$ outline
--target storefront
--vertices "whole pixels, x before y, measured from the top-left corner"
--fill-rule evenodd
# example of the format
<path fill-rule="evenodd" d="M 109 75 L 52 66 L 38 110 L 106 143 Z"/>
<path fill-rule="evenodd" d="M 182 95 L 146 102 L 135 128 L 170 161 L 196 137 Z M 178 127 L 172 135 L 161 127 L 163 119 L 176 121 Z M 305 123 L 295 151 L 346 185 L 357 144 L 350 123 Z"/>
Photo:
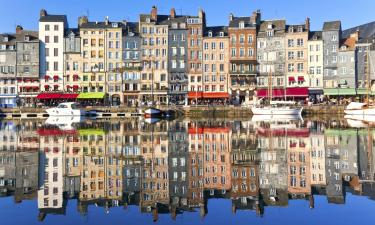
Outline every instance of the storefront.
<path fill-rule="evenodd" d="M 258 89 L 256 92 L 257 97 L 260 98 L 267 98 L 273 96 L 272 97 L 273 99 L 280 100 L 284 100 L 284 99 L 288 100 L 299 101 L 304 100 L 304 102 L 309 95 L 309 91 L 307 87 L 295 87 L 293 88 L 278 89 L 274 89 L 272 90 L 272 94 L 271 96 L 268 93 L 268 89 Z"/>
<path fill-rule="evenodd" d="M 78 102 L 83 106 L 103 106 L 107 104 L 106 98 L 106 94 L 102 92 L 87 92 L 83 93 L 80 93 L 77 97 Z"/>
<path fill-rule="evenodd" d="M 74 102 L 76 99 L 78 95 L 79 94 L 73 94 L 55 93 L 41 93 L 35 98 L 37 98 L 39 102 L 38 105 L 41 106 L 57 106 L 59 103 L 64 102 Z"/>
<path fill-rule="evenodd" d="M 17 95 L 11 94 L 1 94 L 0 97 L 0 108 L 10 108 L 17 107 Z"/>
<path fill-rule="evenodd" d="M 229 94 L 225 92 L 188 92 L 188 100 L 190 105 L 209 105 L 207 104 L 222 105 L 227 104 L 229 101 Z"/>

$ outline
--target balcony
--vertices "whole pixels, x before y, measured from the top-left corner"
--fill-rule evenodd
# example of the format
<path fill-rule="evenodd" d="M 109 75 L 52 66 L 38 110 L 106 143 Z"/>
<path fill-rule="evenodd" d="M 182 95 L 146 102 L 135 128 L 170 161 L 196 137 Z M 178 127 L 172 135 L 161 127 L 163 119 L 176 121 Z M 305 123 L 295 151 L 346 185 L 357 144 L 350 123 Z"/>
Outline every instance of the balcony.
<path fill-rule="evenodd" d="M 231 71 L 228 73 L 232 75 L 233 74 L 247 74 L 256 75 L 257 73 L 257 71 L 255 70 L 244 70 L 242 71 Z"/>

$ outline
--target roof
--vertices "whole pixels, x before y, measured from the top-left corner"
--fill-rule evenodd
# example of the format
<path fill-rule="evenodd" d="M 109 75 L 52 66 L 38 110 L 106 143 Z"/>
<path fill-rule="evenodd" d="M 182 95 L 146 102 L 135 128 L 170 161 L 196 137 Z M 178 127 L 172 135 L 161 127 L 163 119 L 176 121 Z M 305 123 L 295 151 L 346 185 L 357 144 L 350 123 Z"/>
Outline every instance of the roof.
<path fill-rule="evenodd" d="M 84 29 L 97 29 L 114 28 L 121 28 L 125 27 L 125 24 L 122 22 L 113 22 L 107 21 L 109 22 L 89 22 L 81 24 L 79 28 Z M 113 27 L 116 26 L 117 24 L 117 27 Z"/>
<path fill-rule="evenodd" d="M 12 45 L 14 44 L 16 39 L 15 34 L 3 33 L 4 34 L 0 34 L 0 42 L 1 44 Z M 5 41 L 5 39 L 6 38 L 9 40 Z"/>
<path fill-rule="evenodd" d="M 229 22 L 229 27 L 232 28 L 237 28 L 239 27 L 239 23 L 242 21 L 244 22 L 245 28 L 251 27 L 252 28 L 256 28 L 256 24 L 251 23 L 251 17 L 233 17 L 232 21 Z"/>
<path fill-rule="evenodd" d="M 0 34 L 0 43 L 3 44 L 10 45 L 14 45 L 16 41 L 17 42 L 21 42 L 25 41 L 25 36 L 29 35 L 29 40 L 30 42 L 35 41 L 39 42 L 38 36 L 38 32 L 36 31 L 30 31 L 24 30 L 17 34 L 15 33 L 8 33 Z M 8 37 L 8 41 L 4 42 L 4 37 Z"/>
<path fill-rule="evenodd" d="M 355 37 L 352 37 L 348 38 L 342 39 L 342 41 L 341 45 L 343 45 L 347 47 L 347 50 L 354 50 L 355 48 L 355 44 L 356 46 L 357 41 Z"/>
<path fill-rule="evenodd" d="M 126 28 L 125 33 L 127 34 L 131 32 L 135 34 L 135 35 L 139 34 L 139 23 L 137 22 L 126 22 Z"/>
<path fill-rule="evenodd" d="M 299 27 L 302 27 L 304 33 L 305 32 L 307 31 L 306 28 L 305 24 L 300 24 L 298 25 L 286 25 L 286 32 L 291 33 L 288 31 L 292 28 L 293 28 L 295 33 L 297 33 Z"/>
<path fill-rule="evenodd" d="M 309 34 L 309 40 L 322 40 L 322 31 L 311 31 Z"/>
<path fill-rule="evenodd" d="M 272 26 L 272 28 L 274 31 L 274 36 L 277 36 L 284 35 L 286 26 L 286 21 L 284 20 L 270 20 L 268 21 L 262 21 L 259 28 L 258 36 L 261 37 L 265 37 L 266 35 L 266 31 L 269 30 L 269 26 Z"/>
<path fill-rule="evenodd" d="M 224 32 L 224 36 L 228 36 L 228 27 L 226 26 L 213 26 L 211 27 L 206 27 L 204 35 L 205 36 L 207 37 L 210 31 L 211 33 L 212 31 L 212 37 L 220 37 L 220 33 L 223 32 Z"/>
<path fill-rule="evenodd" d="M 72 33 L 74 33 L 76 37 L 79 37 L 80 35 L 79 29 L 77 28 L 68 28 L 67 30 L 66 28 L 65 35 L 66 37 L 70 35 Z"/>
<path fill-rule="evenodd" d="M 186 21 L 188 17 L 189 16 L 181 15 L 177 15 L 173 18 L 169 16 L 166 17 L 169 17 L 165 20 L 159 22 L 160 25 L 167 25 L 171 26 L 174 23 L 186 23 Z M 182 28 L 176 28 L 179 29 L 184 29 Z M 173 27 L 172 29 L 174 29 Z M 159 18 L 158 19 L 159 21 Z"/>
<path fill-rule="evenodd" d="M 150 22 L 156 23 L 158 25 L 164 25 L 160 23 L 164 22 L 166 25 L 165 21 L 169 19 L 169 15 L 157 15 L 156 21 L 155 21 L 151 19 L 151 15 L 149 14 L 140 14 L 140 20 L 138 20 L 142 23 L 145 23 L 147 18 L 150 18 Z"/>
<path fill-rule="evenodd" d="M 342 34 L 344 38 L 345 37 L 349 37 L 350 35 L 351 34 L 359 30 L 360 38 L 361 39 L 375 38 L 375 21 L 372 22 L 371 22 L 357 26 L 344 30 Z"/>
<path fill-rule="evenodd" d="M 41 17 L 40 16 L 39 22 L 66 22 L 67 20 L 67 19 L 66 15 L 46 15 Z"/>
<path fill-rule="evenodd" d="M 324 22 L 323 29 L 323 31 L 341 30 L 341 21 L 327 21 L 329 22 Z"/>

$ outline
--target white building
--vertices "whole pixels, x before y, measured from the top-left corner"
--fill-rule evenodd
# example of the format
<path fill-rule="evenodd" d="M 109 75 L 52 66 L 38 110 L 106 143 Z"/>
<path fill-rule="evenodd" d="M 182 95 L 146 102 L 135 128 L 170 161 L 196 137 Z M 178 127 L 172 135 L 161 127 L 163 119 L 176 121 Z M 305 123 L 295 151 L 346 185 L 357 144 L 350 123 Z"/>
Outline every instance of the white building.
<path fill-rule="evenodd" d="M 322 32 L 318 31 L 314 32 L 311 32 L 308 42 L 308 71 L 310 83 L 309 86 L 309 91 L 310 95 L 314 97 L 318 97 L 323 94 L 323 47 Z"/>
<path fill-rule="evenodd" d="M 41 91 L 64 91 L 63 82 L 63 76 L 64 58 L 63 54 L 64 48 L 64 31 L 68 26 L 67 19 L 65 15 L 49 15 L 45 10 L 41 10 L 40 14 L 39 27 L 40 51 L 40 71 L 41 87 Z"/>

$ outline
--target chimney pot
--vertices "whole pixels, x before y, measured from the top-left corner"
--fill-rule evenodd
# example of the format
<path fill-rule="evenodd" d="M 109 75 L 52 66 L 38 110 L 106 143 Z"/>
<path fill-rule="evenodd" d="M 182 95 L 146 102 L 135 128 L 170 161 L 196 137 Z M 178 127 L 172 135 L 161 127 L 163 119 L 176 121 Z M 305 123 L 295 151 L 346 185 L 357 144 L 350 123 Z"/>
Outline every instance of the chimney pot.
<path fill-rule="evenodd" d="M 21 25 L 17 25 L 16 28 L 16 34 L 20 34 L 23 30 L 23 27 Z"/>
<path fill-rule="evenodd" d="M 176 14 L 175 9 L 173 8 L 171 8 L 170 12 L 170 16 L 171 18 L 175 18 Z"/>
<path fill-rule="evenodd" d="M 153 6 L 151 12 L 151 19 L 155 21 L 157 20 L 157 7 L 155 6 Z"/>

